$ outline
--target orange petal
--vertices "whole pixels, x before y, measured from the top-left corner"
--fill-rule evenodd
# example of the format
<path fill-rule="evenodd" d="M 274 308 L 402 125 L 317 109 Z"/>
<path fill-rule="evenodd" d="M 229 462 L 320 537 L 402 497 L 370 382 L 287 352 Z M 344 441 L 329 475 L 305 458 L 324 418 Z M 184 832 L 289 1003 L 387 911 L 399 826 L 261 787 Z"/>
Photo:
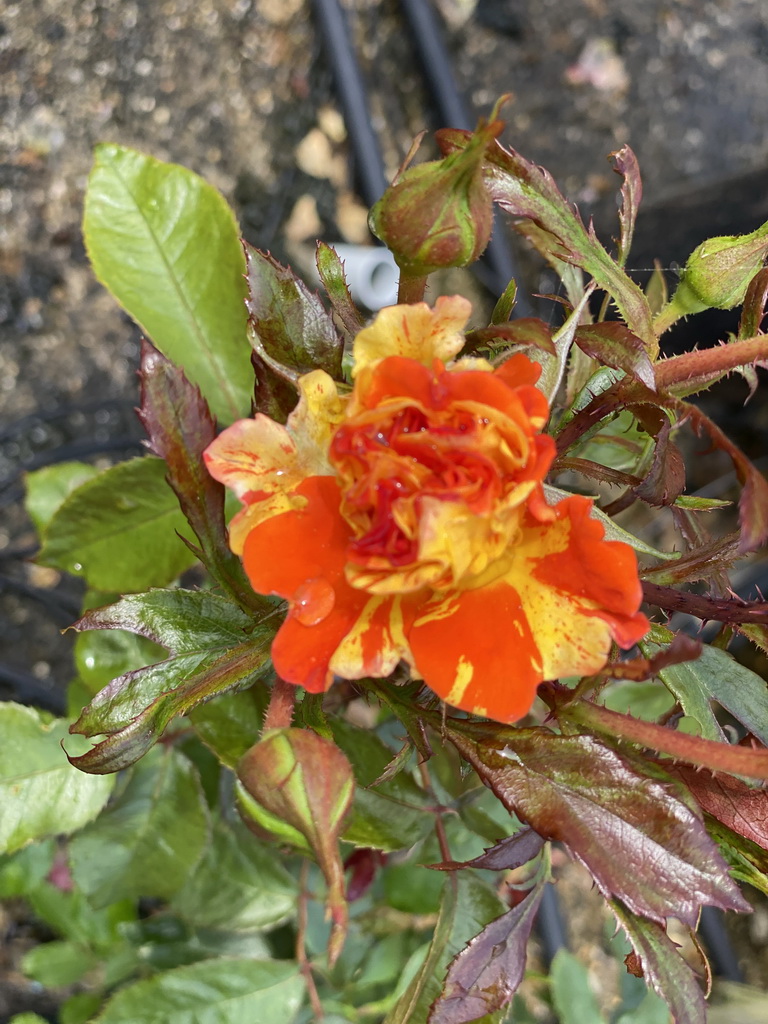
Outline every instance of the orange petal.
<path fill-rule="evenodd" d="M 540 655 L 519 596 L 504 580 L 493 585 L 459 592 L 425 607 L 407 634 L 416 668 L 433 691 L 451 706 L 503 722 L 513 722 L 529 711 L 542 676 Z"/>
<path fill-rule="evenodd" d="M 390 356 L 397 355 L 412 359 L 430 368 L 435 358 L 448 362 L 460 351 L 466 341 L 462 332 L 471 312 L 471 302 L 459 296 L 444 296 L 437 299 L 434 310 L 425 303 L 390 306 L 380 310 L 372 324 L 357 334 L 354 343 L 354 378 L 364 368 Z"/>

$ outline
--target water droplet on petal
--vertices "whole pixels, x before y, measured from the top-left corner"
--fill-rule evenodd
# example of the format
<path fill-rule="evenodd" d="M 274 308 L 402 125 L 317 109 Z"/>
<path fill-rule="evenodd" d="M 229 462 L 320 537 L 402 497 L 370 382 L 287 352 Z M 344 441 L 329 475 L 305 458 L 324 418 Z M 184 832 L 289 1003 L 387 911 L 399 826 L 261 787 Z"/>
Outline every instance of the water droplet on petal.
<path fill-rule="evenodd" d="M 293 615 L 298 622 L 306 626 L 313 626 L 323 621 L 331 612 L 335 603 L 335 592 L 333 587 L 326 579 L 316 578 L 306 582 L 299 587 L 293 597 Z"/>

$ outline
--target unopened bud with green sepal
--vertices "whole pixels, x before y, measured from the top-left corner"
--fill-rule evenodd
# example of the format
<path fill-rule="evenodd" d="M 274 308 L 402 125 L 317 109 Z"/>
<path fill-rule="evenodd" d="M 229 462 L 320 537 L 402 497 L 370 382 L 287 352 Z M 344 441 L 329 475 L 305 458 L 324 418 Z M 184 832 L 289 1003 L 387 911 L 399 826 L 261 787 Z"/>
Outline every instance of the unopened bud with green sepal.
<path fill-rule="evenodd" d="M 739 236 L 721 236 L 709 239 L 699 245 L 690 256 L 682 273 L 679 285 L 668 304 L 662 309 L 655 323 L 657 333 L 661 333 L 679 318 L 711 308 L 730 309 L 742 303 L 752 278 L 762 269 L 768 254 L 768 221 L 752 233 Z"/>
<path fill-rule="evenodd" d="M 493 204 L 484 182 L 484 161 L 486 149 L 500 134 L 504 126 L 495 116 L 503 100 L 499 100 L 488 123 L 482 121 L 467 147 L 440 160 L 428 162 L 406 170 L 388 189 L 371 210 L 369 221 L 371 230 L 391 251 L 402 272 L 410 276 L 429 274 L 439 269 L 465 266 L 479 258 L 490 240 L 493 224 Z"/>

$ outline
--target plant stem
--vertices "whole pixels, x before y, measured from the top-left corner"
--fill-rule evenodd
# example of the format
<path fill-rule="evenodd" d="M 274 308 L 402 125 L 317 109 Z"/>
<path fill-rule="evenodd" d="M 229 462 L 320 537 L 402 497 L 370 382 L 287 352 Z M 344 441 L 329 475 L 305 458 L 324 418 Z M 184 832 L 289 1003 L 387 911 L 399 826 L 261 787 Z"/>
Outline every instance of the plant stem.
<path fill-rule="evenodd" d="M 565 719 L 576 722 L 614 739 L 623 739 L 640 746 L 670 755 L 674 758 L 715 771 L 721 771 L 758 779 L 768 779 L 768 748 L 753 748 L 731 745 L 683 733 L 583 701 L 557 710 Z"/>
<path fill-rule="evenodd" d="M 768 360 L 768 335 L 763 334 L 752 338 L 742 339 L 703 350 L 698 350 L 682 354 L 657 363 L 654 368 L 657 387 L 661 389 L 667 389 L 677 384 L 682 384 L 698 378 L 704 378 L 721 373 L 725 373 L 738 367 L 753 364 L 757 361 Z"/>
<path fill-rule="evenodd" d="M 423 299 L 427 281 L 427 276 L 411 276 L 401 273 L 398 289 L 398 303 L 407 304 L 421 302 Z"/>
<path fill-rule="evenodd" d="M 296 687 L 277 676 L 271 692 L 270 699 L 264 721 L 263 731 L 265 734 L 269 730 L 287 728 L 291 726 L 296 694 Z"/>
<path fill-rule="evenodd" d="M 325 1015 L 312 972 L 312 968 L 306 953 L 305 942 L 307 923 L 307 906 L 309 893 L 307 888 L 309 865 L 309 861 L 304 858 L 300 871 L 297 914 L 296 953 L 297 961 L 306 986 L 315 1021 L 323 1020 Z"/>

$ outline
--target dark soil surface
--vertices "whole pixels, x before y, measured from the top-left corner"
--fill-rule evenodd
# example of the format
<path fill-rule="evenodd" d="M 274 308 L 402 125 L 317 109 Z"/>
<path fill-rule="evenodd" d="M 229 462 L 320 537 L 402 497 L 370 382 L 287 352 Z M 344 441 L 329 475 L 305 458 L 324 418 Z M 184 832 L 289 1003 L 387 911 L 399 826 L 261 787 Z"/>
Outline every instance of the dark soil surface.
<path fill-rule="evenodd" d="M 330 67 L 307 0 L 27 0 L 0 7 L 0 551 L 0 695 L 60 707 L 62 690 L 71 674 L 71 638 L 58 632 L 76 616 L 80 591 L 76 582 L 27 563 L 36 541 L 20 503 L 24 471 L 62 458 L 113 459 L 137 452 L 141 432 L 131 410 L 137 399 L 138 332 L 90 273 L 79 225 L 93 144 L 109 139 L 193 168 L 220 189 L 235 208 L 247 239 L 305 268 L 315 239 L 366 242 L 365 209 L 358 197 Z M 499 93 L 510 92 L 505 141 L 548 168 L 564 191 L 606 238 L 616 233 L 616 177 L 604 157 L 627 142 L 636 150 L 644 174 L 645 194 L 633 258 L 640 277 L 655 257 L 671 268 L 707 235 L 751 230 L 768 217 L 768 5 L 751 0 L 440 0 L 439 10 L 458 83 L 475 113 L 486 113 Z M 371 116 L 391 178 L 418 130 L 439 127 L 397 0 L 352 0 L 345 7 L 370 90 Z M 742 413 L 745 388 L 739 384 L 721 392 L 720 417 L 758 457 L 765 451 L 766 403 L 759 398 Z M 768 975 L 768 913 L 761 908 L 751 924 L 738 925 L 736 942 L 747 981 L 763 986 Z M 20 1008 L 21 978 L 0 980 L 0 1019 Z M 519 253 L 531 290 L 547 292 L 555 285 L 525 253 Z M 704 345 L 722 337 L 728 321 L 713 320 L 698 328 Z"/>

